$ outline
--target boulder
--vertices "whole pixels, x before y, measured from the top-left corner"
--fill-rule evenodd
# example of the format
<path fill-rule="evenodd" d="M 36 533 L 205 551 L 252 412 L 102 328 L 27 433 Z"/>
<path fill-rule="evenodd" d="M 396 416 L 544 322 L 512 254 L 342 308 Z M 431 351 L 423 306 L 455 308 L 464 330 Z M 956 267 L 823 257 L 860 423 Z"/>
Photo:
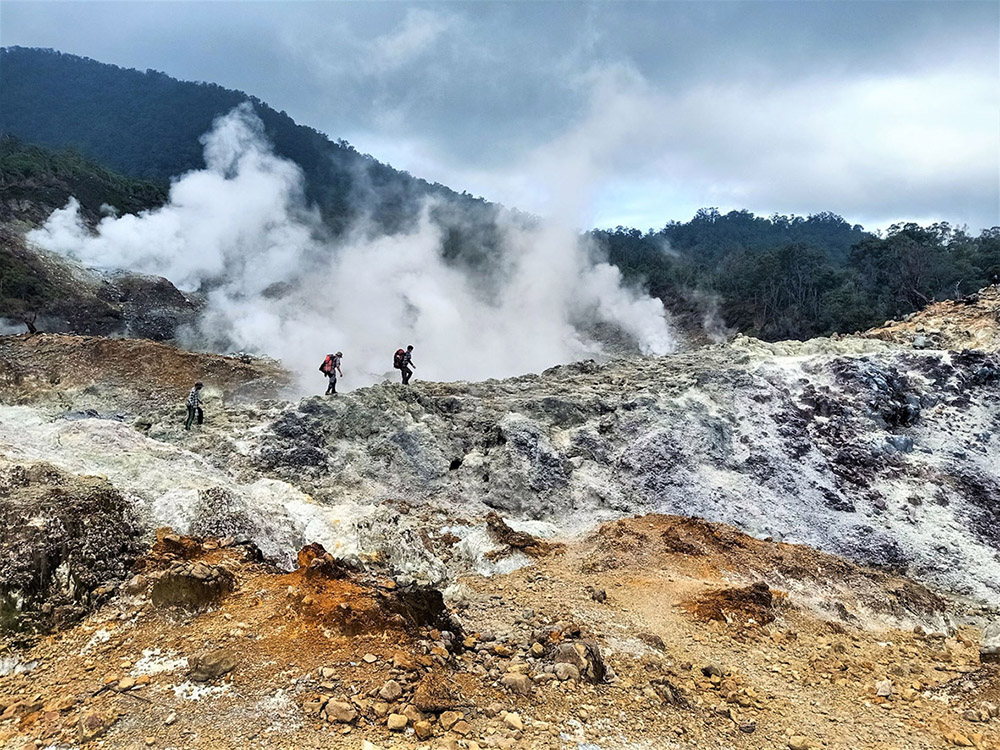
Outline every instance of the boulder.
<path fill-rule="evenodd" d="M 197 655 L 189 659 L 190 670 L 188 676 L 190 680 L 198 682 L 206 682 L 216 679 L 233 670 L 236 665 L 236 660 L 232 653 L 224 649 L 218 650 Z"/>
<path fill-rule="evenodd" d="M 0 631 L 27 636 L 48 631 L 77 621 L 130 577 L 130 568 L 142 549 L 141 529 L 129 501 L 110 483 L 103 478 L 72 475 L 45 463 L 0 465 Z"/>
<path fill-rule="evenodd" d="M 555 664 L 568 664 L 576 667 L 581 677 L 592 683 L 600 683 L 605 681 L 607 677 L 607 670 L 598 645 L 593 639 L 584 639 L 580 641 L 559 643 L 553 650 L 552 657 Z"/>
<path fill-rule="evenodd" d="M 151 599 L 156 606 L 167 607 L 179 607 L 192 610 L 202 609 L 216 602 L 226 594 L 234 590 L 236 585 L 235 576 L 223 566 L 198 562 L 178 561 L 170 566 L 158 579 L 151 589 Z"/>

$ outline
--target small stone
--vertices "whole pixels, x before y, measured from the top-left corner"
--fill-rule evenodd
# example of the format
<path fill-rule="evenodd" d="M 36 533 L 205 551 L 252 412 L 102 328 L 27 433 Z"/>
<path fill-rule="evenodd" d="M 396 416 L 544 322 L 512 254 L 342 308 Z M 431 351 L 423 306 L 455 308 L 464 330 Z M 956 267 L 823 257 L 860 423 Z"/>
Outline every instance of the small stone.
<path fill-rule="evenodd" d="M 114 722 L 116 718 L 111 716 L 94 711 L 87 711 L 81 716 L 77 722 L 77 729 L 80 742 L 85 743 L 103 735 Z"/>
<path fill-rule="evenodd" d="M 323 667 L 319 670 L 320 676 L 324 679 L 331 679 L 336 675 L 336 671 L 330 667 Z"/>
<path fill-rule="evenodd" d="M 510 691 L 523 696 L 529 696 L 532 692 L 533 684 L 529 677 L 523 674 L 514 673 L 510 673 L 504 675 L 501 679 L 501 684 Z"/>
<path fill-rule="evenodd" d="M 952 731 L 945 734 L 945 740 L 951 745 L 959 747 L 974 747 L 974 744 L 970 738 L 959 732 Z"/>
<path fill-rule="evenodd" d="M 812 743 L 807 737 L 800 735 L 796 735 L 789 738 L 787 743 L 789 750 L 810 750 L 812 747 Z"/>
<path fill-rule="evenodd" d="M 430 738 L 433 734 L 433 726 L 429 721 L 423 720 L 414 723 L 413 728 L 418 739 L 423 740 Z"/>
<path fill-rule="evenodd" d="M 177 716 L 176 712 L 170 712 L 164 720 L 164 725 L 169 726 L 173 725 L 177 720 L 178 716 Z"/>
<path fill-rule="evenodd" d="M 136 685 L 136 681 L 133 677 L 125 677 L 120 680 L 117 685 L 117 690 L 123 692 L 129 690 Z"/>
<path fill-rule="evenodd" d="M 459 712 L 453 711 L 444 711 L 439 717 L 439 721 L 442 727 L 446 730 L 450 730 L 457 722 L 461 720 L 462 716 Z"/>
<path fill-rule="evenodd" d="M 411 704 L 407 704 L 401 712 L 407 719 L 410 724 L 413 725 L 420 721 L 426 720 L 424 714 Z"/>
<path fill-rule="evenodd" d="M 405 671 L 416 671 L 419 667 L 418 663 L 412 656 L 401 651 L 397 651 L 393 654 L 392 661 L 393 668 L 401 669 Z"/>
<path fill-rule="evenodd" d="M 701 668 L 702 674 L 706 677 L 716 677 L 720 678 L 724 675 L 722 670 L 717 664 L 709 664 Z"/>
<path fill-rule="evenodd" d="M 523 723 L 519 714 L 514 712 L 509 712 L 503 716 L 503 721 L 506 726 L 517 731 L 523 731 Z"/>
<path fill-rule="evenodd" d="M 876 681 L 876 695 L 880 697 L 888 697 L 892 695 L 893 691 L 893 684 L 891 680 L 885 679 L 887 680 Z"/>
<path fill-rule="evenodd" d="M 361 659 L 366 663 L 371 664 L 379 660 L 376 655 L 370 653 L 366 653 Z"/>
<path fill-rule="evenodd" d="M 471 725 L 466 720 L 460 720 L 452 726 L 451 731 L 464 737 L 471 733 L 472 729 Z"/>
<path fill-rule="evenodd" d="M 387 726 L 390 731 L 402 731 L 407 725 L 408 722 L 407 717 L 401 714 L 392 713 L 388 715 Z"/>
<path fill-rule="evenodd" d="M 394 680 L 388 680 L 381 689 L 378 694 L 381 699 L 390 702 L 399 699 L 403 692 L 399 683 Z"/>
<path fill-rule="evenodd" d="M 573 680 L 580 681 L 580 673 L 579 669 L 576 665 L 567 663 L 558 663 L 554 665 L 554 673 L 557 678 L 562 681 Z"/>
<path fill-rule="evenodd" d="M 340 723 L 351 723 L 357 718 L 357 712 L 354 706 L 348 702 L 330 700 L 326 705 L 325 710 L 328 721 L 334 721 Z"/>
<path fill-rule="evenodd" d="M 540 643 L 536 642 L 532 644 L 532 645 L 530 650 L 533 656 L 538 657 L 542 656 L 544 653 L 544 646 Z"/>
<path fill-rule="evenodd" d="M 189 660 L 191 667 L 189 679 L 198 682 L 207 682 L 222 676 L 235 668 L 237 662 L 231 653 L 223 649 L 198 655 Z"/>

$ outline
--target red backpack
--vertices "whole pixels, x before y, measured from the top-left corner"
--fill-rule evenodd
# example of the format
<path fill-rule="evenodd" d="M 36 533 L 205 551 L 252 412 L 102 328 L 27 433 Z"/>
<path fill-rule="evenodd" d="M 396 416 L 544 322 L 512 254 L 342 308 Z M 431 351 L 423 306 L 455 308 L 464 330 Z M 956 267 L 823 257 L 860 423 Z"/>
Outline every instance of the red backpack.
<path fill-rule="evenodd" d="M 325 374 L 328 375 L 332 372 L 333 368 L 333 359 L 331 356 L 327 356 L 324 361 L 319 368 L 320 371 Z"/>
<path fill-rule="evenodd" d="M 394 353 L 393 366 L 396 369 L 402 369 L 402 368 L 404 362 L 405 352 L 403 349 L 399 349 Z"/>

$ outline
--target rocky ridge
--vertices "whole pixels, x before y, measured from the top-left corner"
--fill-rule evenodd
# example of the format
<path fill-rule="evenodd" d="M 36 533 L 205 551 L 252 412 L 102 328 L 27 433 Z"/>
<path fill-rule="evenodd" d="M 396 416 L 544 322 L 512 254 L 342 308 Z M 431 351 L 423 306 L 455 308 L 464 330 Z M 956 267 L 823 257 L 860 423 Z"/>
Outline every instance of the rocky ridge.
<path fill-rule="evenodd" d="M 932 303 L 922 310 L 907 316 L 901 321 L 887 321 L 885 325 L 865 333 L 867 337 L 923 348 L 950 349 L 956 350 L 973 349 L 996 351 L 1000 348 L 1000 285 L 993 285 L 967 297 Z"/>

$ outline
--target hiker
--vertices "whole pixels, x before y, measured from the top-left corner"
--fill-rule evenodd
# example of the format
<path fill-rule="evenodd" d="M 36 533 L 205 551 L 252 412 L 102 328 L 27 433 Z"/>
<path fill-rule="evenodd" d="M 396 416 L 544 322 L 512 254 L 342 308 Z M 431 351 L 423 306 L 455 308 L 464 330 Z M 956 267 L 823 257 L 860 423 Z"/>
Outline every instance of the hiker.
<path fill-rule="evenodd" d="M 397 369 L 401 370 L 402 380 L 402 385 L 407 385 L 412 375 L 412 368 L 415 368 L 415 364 L 412 363 L 411 354 L 414 346 L 409 345 L 406 350 L 398 349 L 395 354 L 393 367 Z"/>
<path fill-rule="evenodd" d="M 319 369 L 329 378 L 329 384 L 325 395 L 337 395 L 336 385 L 338 376 L 343 377 L 340 366 L 342 358 L 342 352 L 338 351 L 336 354 L 328 354 Z"/>
<path fill-rule="evenodd" d="M 1000 273 L 994 272 L 991 276 L 990 281 L 991 285 L 1000 285 Z"/>
<path fill-rule="evenodd" d="M 191 390 L 187 399 L 187 417 L 185 429 L 190 430 L 191 426 L 197 414 L 197 422 L 199 425 L 203 424 L 204 418 L 203 410 L 201 407 L 201 401 L 200 392 L 203 387 L 203 383 L 197 382 Z"/>

